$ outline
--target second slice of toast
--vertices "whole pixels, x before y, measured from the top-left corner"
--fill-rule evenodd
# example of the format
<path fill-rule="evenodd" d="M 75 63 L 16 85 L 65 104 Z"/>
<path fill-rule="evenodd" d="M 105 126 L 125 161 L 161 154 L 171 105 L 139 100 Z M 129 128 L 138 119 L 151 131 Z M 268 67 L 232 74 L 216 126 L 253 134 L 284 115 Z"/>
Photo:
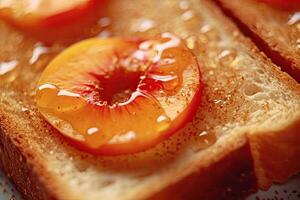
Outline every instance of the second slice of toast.
<path fill-rule="evenodd" d="M 273 62 L 280 66 L 283 70 L 287 72 L 300 83 L 300 41 L 299 37 L 300 33 L 300 29 L 299 22 L 300 24 L 299 12 L 293 11 L 289 11 L 278 8 L 275 8 L 270 5 L 262 3 L 260 0 L 240 0 L 234 1 L 218 0 L 226 13 L 235 20 L 244 33 L 251 37 L 261 50 L 262 50 L 271 58 Z"/>
<path fill-rule="evenodd" d="M 171 32 L 185 39 L 187 45 L 198 58 L 205 85 L 200 107 L 192 122 L 169 139 L 153 148 L 141 153 L 114 157 L 96 156 L 81 152 L 66 143 L 63 139 L 38 113 L 34 99 L 36 83 L 44 67 L 54 55 L 50 54 L 44 55 L 39 62 L 32 65 L 21 65 L 14 81 L 1 84 L 0 109 L 0 165 L 16 184 L 26 199 L 35 200 L 55 199 L 70 200 L 82 199 L 93 200 L 97 199 L 114 200 L 155 199 L 222 199 L 223 195 L 221 191 L 232 183 L 241 187 L 253 184 L 252 173 L 257 179 L 259 188 L 268 188 L 272 181 L 281 182 L 300 170 L 300 146 L 300 86 L 286 74 L 282 72 L 257 50 L 253 43 L 246 39 L 212 2 L 205 0 L 176 1 L 170 0 L 161 1 L 153 0 L 136 1 L 130 0 L 112 0 L 109 4 L 108 13 L 111 23 L 105 33 L 110 33 L 115 36 L 129 36 L 134 35 L 153 36 L 161 32 Z M 21 35 L 7 26 L 1 23 L 0 36 L 8 39 L 0 42 L 0 49 L 6 49 L 6 54 L 21 60 L 29 60 L 36 41 L 28 39 L 19 42 Z M 145 30 L 145 22 L 152 25 Z"/>

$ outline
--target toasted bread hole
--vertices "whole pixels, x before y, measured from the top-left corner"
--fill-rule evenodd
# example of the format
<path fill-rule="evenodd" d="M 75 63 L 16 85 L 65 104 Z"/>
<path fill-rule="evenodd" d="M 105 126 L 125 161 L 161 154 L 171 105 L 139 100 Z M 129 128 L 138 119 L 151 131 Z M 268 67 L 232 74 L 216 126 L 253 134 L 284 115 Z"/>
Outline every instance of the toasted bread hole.
<path fill-rule="evenodd" d="M 249 84 L 245 86 L 244 90 L 244 94 L 247 96 L 252 96 L 260 92 L 262 92 L 262 90 L 258 85 L 254 84 Z"/>

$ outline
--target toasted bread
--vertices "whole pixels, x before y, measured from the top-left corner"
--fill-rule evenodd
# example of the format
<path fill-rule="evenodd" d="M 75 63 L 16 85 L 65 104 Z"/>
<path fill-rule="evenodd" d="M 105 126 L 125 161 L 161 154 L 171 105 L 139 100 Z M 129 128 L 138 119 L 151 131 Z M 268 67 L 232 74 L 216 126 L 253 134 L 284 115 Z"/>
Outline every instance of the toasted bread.
<path fill-rule="evenodd" d="M 149 150 L 136 154 L 110 157 L 106 156 L 96 156 L 79 151 L 66 143 L 56 130 L 46 123 L 37 110 L 34 99 L 36 83 L 43 69 L 58 49 L 56 45 L 48 50 L 53 53 L 43 55 L 37 63 L 30 65 L 27 61 L 30 57 L 36 41 L 27 38 L 20 42 L 21 35 L 3 23 L 0 24 L 0 38 L 7 38 L 0 43 L 0 50 L 4 49 L 9 58 L 23 60 L 17 71 L 5 77 L 6 81 L 1 83 L 0 112 L 0 148 L 1 154 L 0 165 L 27 199 L 64 199 L 68 200 L 85 199 L 127 200 L 138 199 L 224 199 L 222 190 L 233 184 L 242 189 L 258 184 L 258 188 L 267 189 L 273 181 L 281 182 L 300 170 L 299 154 L 300 128 L 300 84 L 281 71 L 255 47 L 253 43 L 242 35 L 229 19 L 210 1 L 205 0 L 175 1 L 171 0 L 161 1 L 146 0 L 142 1 L 122 0 L 109 2 L 108 15 L 112 22 L 105 33 L 109 32 L 115 36 L 127 36 L 138 35 L 151 36 L 163 32 L 171 32 L 185 39 L 187 46 L 197 55 L 205 85 L 200 107 L 192 122 L 169 139 Z M 147 30 L 142 22 L 150 19 L 153 26 L 148 26 Z"/>
<path fill-rule="evenodd" d="M 251 37 L 261 50 L 265 52 L 272 60 L 275 63 L 299 82 L 300 82 L 300 74 L 299 33 L 299 25 L 297 19 L 297 12 L 284 10 L 276 8 L 257 0 L 234 1 L 218 0 L 218 1 L 223 8 L 225 12 L 237 22 L 242 31 L 247 35 Z"/>

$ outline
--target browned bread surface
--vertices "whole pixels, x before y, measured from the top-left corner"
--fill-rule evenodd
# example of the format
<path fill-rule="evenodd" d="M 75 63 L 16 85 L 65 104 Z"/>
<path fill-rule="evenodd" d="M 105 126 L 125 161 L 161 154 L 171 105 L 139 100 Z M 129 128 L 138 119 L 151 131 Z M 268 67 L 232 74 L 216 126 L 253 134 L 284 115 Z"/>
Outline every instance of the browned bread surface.
<path fill-rule="evenodd" d="M 65 199 L 69 200 L 84 199 L 130 200 L 151 198 L 156 199 L 188 199 L 209 198 L 211 194 L 216 194 L 212 186 L 227 187 L 226 179 L 238 183 L 241 177 L 249 177 L 253 182 L 253 173 L 257 176 L 259 188 L 267 188 L 272 181 L 283 181 L 300 170 L 298 155 L 300 155 L 299 143 L 300 115 L 300 86 L 286 74 L 277 69 L 266 57 L 261 54 L 251 42 L 243 37 L 237 29 L 221 12 L 216 6 L 207 0 L 174 1 L 168 0 L 164 1 L 148 0 L 141 1 L 125 0 L 119 1 L 110 1 L 108 12 L 111 23 L 101 35 L 109 33 L 116 36 L 125 36 L 136 35 L 151 36 L 163 32 L 171 32 L 183 38 L 199 60 L 205 86 L 201 105 L 193 121 L 175 135 L 154 148 L 138 154 L 113 157 L 95 156 L 81 152 L 66 144 L 63 139 L 40 115 L 36 109 L 34 99 L 36 83 L 42 71 L 51 58 L 64 47 L 57 45 L 51 47 L 48 54 L 44 54 L 35 64 L 28 64 L 35 44 L 35 40 L 26 38 L 2 23 L 0 25 L 0 37 L 6 39 L 0 41 L 1 60 L 18 59 L 21 63 L 15 71 L 2 77 L 0 103 L 0 131 L 1 166 L 11 177 L 27 199 Z M 145 22 L 152 25 L 145 31 Z M 243 184 L 253 185 L 252 181 Z M 199 135 L 204 132 L 206 136 Z M 218 183 L 221 179 L 224 183 Z M 198 186 L 204 186 L 200 190 Z"/>
<path fill-rule="evenodd" d="M 260 49 L 264 51 L 272 60 L 299 82 L 300 82 L 300 29 L 299 16 L 299 12 L 282 10 L 274 8 L 269 5 L 262 3 L 258 0 L 240 0 L 236 1 L 218 0 L 225 11 L 225 12 L 237 22 L 239 26 L 244 32 L 253 39 Z"/>

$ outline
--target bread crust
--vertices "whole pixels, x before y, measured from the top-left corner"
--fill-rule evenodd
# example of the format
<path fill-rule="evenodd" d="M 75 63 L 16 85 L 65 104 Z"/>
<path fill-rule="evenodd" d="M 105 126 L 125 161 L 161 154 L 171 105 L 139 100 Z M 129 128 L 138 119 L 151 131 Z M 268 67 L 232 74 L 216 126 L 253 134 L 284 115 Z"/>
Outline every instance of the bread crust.
<path fill-rule="evenodd" d="M 240 148 L 234 151 L 216 163 L 210 166 L 198 169 L 198 170 L 191 174 L 181 181 L 152 196 L 149 200 L 161 200 L 168 199 L 181 200 L 188 199 L 192 200 L 205 199 L 222 199 L 233 200 L 242 199 L 256 190 L 257 186 L 255 177 L 253 171 L 253 165 L 249 145 L 245 144 Z"/>
<path fill-rule="evenodd" d="M 258 187 L 261 189 L 267 190 L 273 182 L 280 183 L 287 181 L 288 177 L 292 176 L 300 171 L 300 161 L 297 155 L 300 155 L 300 149 L 299 145 L 300 139 L 300 116 L 298 112 L 298 115 L 292 123 L 283 125 L 277 127 L 278 129 L 268 132 L 263 131 L 265 130 L 256 130 L 247 134 L 247 140 L 250 146 L 252 156 L 254 164 L 254 169 L 258 182 Z M 286 74 L 280 73 L 278 68 L 271 63 L 268 57 L 267 57 L 256 48 L 253 48 L 254 44 L 250 41 L 241 37 L 240 41 L 244 43 L 254 54 L 256 54 L 260 61 L 267 64 L 276 73 L 280 76 L 281 80 L 289 84 L 290 88 L 299 92 L 299 85 L 290 79 Z"/>
<path fill-rule="evenodd" d="M 300 120 L 283 129 L 261 134 L 247 134 L 248 141 L 240 147 L 232 152 L 229 152 L 216 162 L 210 165 L 199 168 L 189 175 L 180 181 L 166 188 L 149 198 L 154 200 L 167 199 L 173 199 L 177 200 L 188 199 L 197 199 L 200 197 L 206 199 L 241 199 L 246 195 L 256 190 L 257 186 L 261 189 L 268 189 L 273 182 L 283 183 L 292 175 L 299 172 L 300 166 L 298 156 L 300 153 L 299 142 L 300 138 L 299 134 Z M 13 139 L 6 132 L 7 122 L 1 117 L 0 145 L 1 159 L 0 166 L 15 183 L 18 190 L 24 195 L 25 199 L 40 200 L 65 199 L 69 199 L 67 195 L 59 189 L 57 184 L 45 171 L 39 164 L 39 160 L 29 153 L 29 149 L 23 146 L 18 139 Z M 147 192 L 142 196 L 148 196 Z M 2 124 L 6 124 L 4 129 Z"/>
<path fill-rule="evenodd" d="M 248 137 L 249 143 L 251 147 L 251 152 L 254 162 L 255 169 L 255 173 L 258 178 L 258 184 L 261 189 L 268 189 L 273 182 L 282 183 L 286 181 L 288 177 L 299 172 L 300 166 L 300 162 L 299 158 L 300 152 L 300 122 L 299 117 L 294 123 L 287 125 L 283 128 L 265 133 L 255 134 L 249 134 Z"/>
<path fill-rule="evenodd" d="M 291 26 L 287 26 L 287 18 L 285 24 L 282 21 L 282 19 L 272 18 L 274 26 L 272 30 L 270 27 L 263 26 L 269 21 L 268 17 L 272 15 L 280 17 L 286 16 L 288 14 L 286 12 L 275 9 L 266 5 L 262 5 L 260 2 L 251 0 L 241 1 L 240 2 L 236 1 L 216 0 L 226 15 L 230 17 L 238 26 L 243 33 L 254 41 L 258 48 L 264 52 L 275 64 L 281 67 L 283 71 L 287 72 L 289 74 L 298 82 L 300 82 L 300 58 L 297 52 L 299 50 L 296 48 L 292 48 L 290 45 L 298 39 L 294 35 L 290 34 L 293 30 Z M 285 42 L 280 42 L 277 38 L 283 38 Z M 272 32 L 275 36 L 270 37 L 268 32 Z"/>
<path fill-rule="evenodd" d="M 199 197 L 206 199 L 241 199 L 252 192 L 256 191 L 257 187 L 256 178 L 254 174 L 252 158 L 249 144 L 245 140 L 245 134 L 240 134 L 238 138 L 233 139 L 229 137 L 224 139 L 231 148 L 226 147 L 220 148 L 219 152 L 211 152 L 212 155 L 196 166 L 192 166 L 193 172 L 183 178 L 181 173 L 169 178 L 175 183 L 167 187 L 164 185 L 158 188 L 149 188 L 141 192 L 135 199 L 161 200 L 166 199 L 182 200 L 187 199 L 199 199 Z M 40 200 L 46 200 L 63 199 L 70 200 L 81 199 L 81 197 L 74 196 L 71 192 L 51 176 L 43 166 L 43 162 L 41 158 L 36 157 L 35 153 L 27 146 L 22 142 L 22 138 L 17 138 L 11 137 L 15 132 L 17 125 L 11 122 L 11 119 L 6 119 L 0 115 L 0 152 L 3 152 L 0 161 L 0 167 L 5 171 L 9 178 L 13 180 L 17 188 L 23 195 L 25 199 Z M 162 182 L 171 180 L 160 180 Z M 124 199 L 133 199 L 131 197 Z M 186 171 L 192 171 L 187 169 Z"/>
<path fill-rule="evenodd" d="M 32 152 L 26 147 L 24 145 L 21 138 L 13 138 L 8 135 L 14 135 L 14 129 L 9 127 L 11 123 L 8 121 L 1 115 L 0 120 L 0 153 L 1 151 L 0 165 L 1 169 L 3 169 L 10 179 L 14 181 L 16 188 L 21 192 L 25 199 L 38 200 L 40 199 L 49 200 L 55 199 L 53 194 L 46 188 L 44 182 L 43 184 L 42 178 L 47 178 L 47 173 L 42 169 L 37 160 L 36 155 Z M 33 169 L 38 168 L 39 174 Z M 9 131 L 10 134 L 6 133 Z"/>
<path fill-rule="evenodd" d="M 137 196 L 129 195 L 122 198 L 125 199 L 142 199 L 146 198 L 155 199 L 182 199 L 215 198 L 215 194 L 221 194 L 220 198 L 227 199 L 231 197 L 226 197 L 229 187 L 229 195 L 233 198 L 238 198 L 234 191 L 230 192 L 230 188 L 237 185 L 244 190 L 251 190 L 256 187 L 256 176 L 258 181 L 258 187 L 265 189 L 269 186 L 272 181 L 284 181 L 291 175 L 300 170 L 298 164 L 294 165 L 295 160 L 300 153 L 298 148 L 294 145 L 290 148 L 285 148 L 294 140 L 299 142 L 299 137 L 300 115 L 291 117 L 291 119 L 296 119 L 283 126 L 278 127 L 273 131 L 264 132 L 264 130 L 245 130 L 234 135 L 236 137 L 224 136 L 215 144 L 210 148 L 206 149 L 207 156 L 200 162 L 195 160 L 192 165 L 179 173 L 174 170 L 174 174 L 159 181 L 153 187 L 137 192 Z M 24 195 L 28 199 L 68 199 L 72 200 L 82 198 L 74 196 L 70 189 L 66 187 L 56 179 L 54 175 L 49 172 L 43 162 L 43 158 L 39 157 L 29 145 L 20 138 L 18 133 L 22 131 L 19 127 L 16 117 L 0 108 L 0 149 L 4 152 L 1 161 L 1 166 L 16 184 L 18 188 Z M 245 45 L 250 53 L 260 62 L 265 63 L 269 70 L 273 72 L 283 83 L 289 86 L 292 91 L 300 95 L 300 86 L 286 74 L 277 69 L 266 57 L 259 52 L 252 42 L 240 35 L 234 38 Z M 288 172 L 277 177 L 277 170 L 269 170 L 270 166 L 270 162 L 264 155 L 265 151 L 272 151 L 276 146 L 269 146 L 268 140 L 274 141 L 276 145 L 277 136 L 284 138 L 287 134 L 289 139 L 280 142 L 285 150 L 275 161 L 280 162 L 283 157 L 288 158 L 284 166 L 279 165 L 278 169 L 282 167 Z M 237 29 L 216 7 L 208 1 L 203 1 L 207 8 L 213 10 L 216 18 L 226 25 L 224 28 L 236 33 Z M 57 135 L 53 132 L 52 140 L 59 140 Z M 31 123 L 40 123 L 31 119 Z M 225 192 L 222 187 L 228 187 Z M 18 159 L 21 154 L 24 158 Z M 260 137 L 255 135 L 260 132 Z M 227 144 L 222 146 L 223 142 Z"/>

